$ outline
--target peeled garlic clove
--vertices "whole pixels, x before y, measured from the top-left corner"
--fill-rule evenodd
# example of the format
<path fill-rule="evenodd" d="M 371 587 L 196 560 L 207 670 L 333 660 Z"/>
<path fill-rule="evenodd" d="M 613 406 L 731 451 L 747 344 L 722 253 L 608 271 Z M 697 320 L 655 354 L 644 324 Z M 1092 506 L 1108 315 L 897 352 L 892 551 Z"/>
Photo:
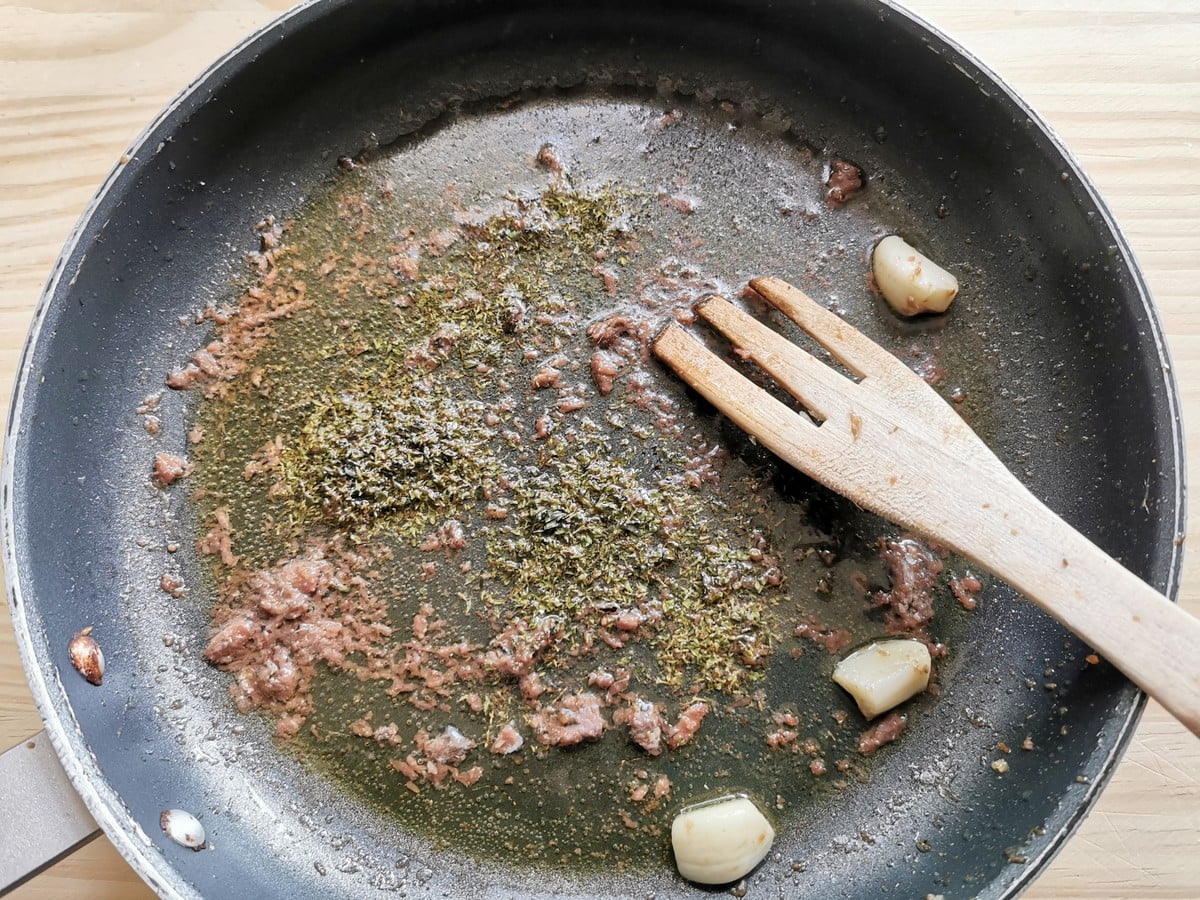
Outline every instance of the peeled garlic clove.
<path fill-rule="evenodd" d="M 686 807 L 674 820 L 671 834 L 672 846 L 678 871 L 687 880 L 700 884 L 725 884 L 739 879 L 750 872 L 765 858 L 773 843 L 775 831 L 758 807 L 746 796 L 734 795 Z"/>
<path fill-rule="evenodd" d="M 189 812 L 179 809 L 167 809 L 160 814 L 160 825 L 163 831 L 173 840 L 183 846 L 198 851 L 204 848 L 206 840 L 205 831 L 199 820 Z"/>
<path fill-rule="evenodd" d="M 104 656 L 97 642 L 91 635 L 91 625 L 73 636 L 68 646 L 68 654 L 74 668 L 90 683 L 94 685 L 101 685 L 105 667 Z"/>
<path fill-rule="evenodd" d="M 918 640 L 896 639 L 876 642 L 854 652 L 838 663 L 833 672 L 833 680 L 853 696 L 864 716 L 869 720 L 927 689 L 931 671 L 931 658 L 927 646 Z"/>
<path fill-rule="evenodd" d="M 882 239 L 876 246 L 872 255 L 872 272 L 877 287 L 894 310 L 902 315 L 911 316 L 926 312 L 943 313 L 958 294 L 959 286 L 957 280 L 952 274 L 923 255 L 898 236 L 891 235 Z"/>

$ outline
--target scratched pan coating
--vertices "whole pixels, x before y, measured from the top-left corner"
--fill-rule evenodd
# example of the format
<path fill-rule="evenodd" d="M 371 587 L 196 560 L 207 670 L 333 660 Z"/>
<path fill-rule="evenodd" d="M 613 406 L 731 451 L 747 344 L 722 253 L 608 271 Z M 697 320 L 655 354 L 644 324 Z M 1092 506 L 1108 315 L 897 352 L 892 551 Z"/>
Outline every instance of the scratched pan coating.
<path fill-rule="evenodd" d="M 894 324 L 850 273 L 863 270 L 862 244 L 880 231 L 899 231 L 958 269 L 965 295 L 939 331 L 944 365 L 970 398 L 972 419 L 1001 457 L 1052 508 L 1161 591 L 1176 591 L 1183 506 L 1181 432 L 1162 332 L 1127 247 L 1087 180 L 1031 113 L 965 53 L 885 3 L 477 3 L 355 2 L 306 5 L 249 41 L 209 72 L 150 129 L 130 163 L 111 176 L 66 249 L 36 316 L 10 418 L 3 493 L 10 600 L 31 683 L 64 764 L 100 823 L 139 872 L 164 896 L 321 896 L 696 895 L 675 877 L 548 873 L 439 851 L 275 748 L 264 723 L 230 713 L 226 677 L 199 659 L 209 625 L 202 604 L 173 602 L 158 587 L 164 533 L 179 540 L 184 567 L 197 565 L 189 510 L 147 486 L 146 462 L 163 444 L 142 432 L 133 408 L 206 338 L 203 325 L 183 325 L 205 301 L 226 298 L 262 215 L 292 211 L 335 172 L 337 158 L 365 151 L 455 175 L 451 156 L 419 152 L 452 138 L 486 169 L 504 121 L 555 131 L 568 146 L 603 125 L 610 145 L 638 147 L 637 121 L 675 107 L 695 110 L 696 139 L 663 146 L 731 221 L 695 221 L 729 285 L 763 271 L 833 297 L 855 323 L 892 347 L 932 342 L 930 330 Z M 1007 896 L 1029 883 L 1089 807 L 1135 725 L 1142 697 L 1109 666 L 1085 666 L 1087 650 L 1034 608 L 993 586 L 965 628 L 943 689 L 865 783 L 814 806 L 787 827 L 750 886 L 755 896 Z M 813 184 L 814 168 L 837 156 L 853 160 L 868 173 L 867 191 L 840 219 L 822 212 L 809 236 L 759 189 Z M 109 666 L 100 692 L 70 671 L 66 642 L 84 623 L 101 625 Z M 170 843 L 156 824 L 163 808 L 183 807 L 202 817 L 213 849 L 195 854 Z M 188 398 L 168 393 L 161 413 L 165 434 L 182 437 Z M 1013 756 L 1003 778 L 990 768 L 998 740 L 1014 745 L 1029 734 L 1038 751 Z M 826 258 L 791 258 L 822 243 L 831 246 Z"/>

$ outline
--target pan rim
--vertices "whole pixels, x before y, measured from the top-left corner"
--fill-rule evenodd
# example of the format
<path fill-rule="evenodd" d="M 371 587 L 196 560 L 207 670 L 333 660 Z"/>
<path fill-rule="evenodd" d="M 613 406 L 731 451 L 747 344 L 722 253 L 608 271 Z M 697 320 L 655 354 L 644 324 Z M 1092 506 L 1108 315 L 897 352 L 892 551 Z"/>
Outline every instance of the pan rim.
<path fill-rule="evenodd" d="M 131 143 L 122 160 L 114 165 L 78 219 L 55 262 L 37 302 L 19 359 L 6 426 L 0 476 L 0 538 L 3 542 L 4 577 L 16 640 L 30 689 L 49 738 L 69 778 L 97 822 L 133 869 L 161 896 L 179 897 L 198 896 L 145 836 L 103 774 L 89 750 L 51 661 L 45 639 L 28 617 L 18 570 L 18 541 L 14 529 L 13 470 L 21 446 L 22 412 L 31 377 L 30 358 L 41 337 L 47 314 L 64 280 L 73 277 L 68 267 L 82 264 L 81 245 L 104 213 L 154 154 L 156 146 L 177 121 L 205 103 L 205 96 L 254 61 L 257 50 L 337 8 L 348 5 L 351 0 L 308 0 L 270 20 L 214 61 L 177 94 Z M 909 20 L 933 52 L 956 55 L 955 67 L 982 89 L 994 89 L 1043 136 L 1099 213 L 1100 224 L 1114 237 L 1120 266 L 1129 274 L 1146 318 L 1147 332 L 1159 360 L 1168 411 L 1174 467 L 1174 534 L 1183 535 L 1186 521 L 1186 454 L 1177 383 L 1163 326 L 1133 250 L 1107 204 L 1061 137 L 1003 78 L 949 36 L 896 0 L 863 0 Z M 1014 896 L 1028 887 L 1062 849 L 1095 804 L 1128 746 L 1147 703 L 1140 690 L 1119 724 L 1118 733 L 1096 779 L 1088 787 L 1065 824 L 1041 852 L 1020 869 L 1019 876 L 1004 884 L 998 878 L 990 887 L 1000 888 L 999 896 Z M 1178 541 L 1170 548 L 1165 593 L 1174 602 L 1177 598 L 1184 548 Z"/>
<path fill-rule="evenodd" d="M 13 465 L 19 449 L 24 401 L 31 371 L 29 360 L 39 340 L 51 304 L 81 244 L 110 199 L 118 197 L 124 184 L 134 179 L 144 160 L 152 157 L 173 120 L 201 106 L 206 89 L 253 62 L 256 49 L 290 26 L 303 24 L 317 7 L 336 7 L 347 0 L 303 0 L 298 5 L 269 20 L 207 66 L 176 94 L 129 144 L 76 221 L 51 270 L 34 309 L 18 363 L 5 426 L 3 453 L 0 457 L 0 528 L 5 586 L 14 636 L 29 687 L 47 736 L 69 780 L 98 825 L 123 858 L 160 897 L 181 899 L 202 896 L 180 883 L 176 871 L 144 835 L 141 828 L 102 773 L 71 710 L 56 670 L 51 666 L 43 634 L 36 633 L 25 613 L 26 605 L 19 578 L 13 502 Z M 53 684 L 46 670 L 53 671 Z"/>
<path fill-rule="evenodd" d="M 877 0 L 880 4 L 902 15 L 939 40 L 977 70 L 983 79 L 1002 92 L 1007 102 L 1026 116 L 1032 126 L 1042 133 L 1069 168 L 1070 174 L 1084 190 L 1096 208 L 1104 225 L 1114 237 L 1122 264 L 1131 277 L 1144 310 L 1156 352 L 1161 362 L 1166 397 L 1169 407 L 1172 449 L 1177 462 L 1173 486 L 1176 515 L 1172 531 L 1176 538 L 1173 542 L 1164 593 L 1171 601 L 1177 603 L 1183 559 L 1187 517 L 1186 464 L 1186 443 L 1174 366 L 1158 312 L 1136 256 L 1117 220 L 1082 165 L 1055 129 L 1000 75 L 959 43 L 922 17 L 895 0 Z M 1137 688 L 1134 699 L 1097 777 L 1091 781 L 1081 801 L 1064 825 L 1042 851 L 1022 866 L 1020 876 L 1009 883 L 998 897 L 1015 897 L 1029 887 L 1063 849 L 1095 806 L 1124 755 L 1144 714 L 1148 699 L 1144 692 Z"/>

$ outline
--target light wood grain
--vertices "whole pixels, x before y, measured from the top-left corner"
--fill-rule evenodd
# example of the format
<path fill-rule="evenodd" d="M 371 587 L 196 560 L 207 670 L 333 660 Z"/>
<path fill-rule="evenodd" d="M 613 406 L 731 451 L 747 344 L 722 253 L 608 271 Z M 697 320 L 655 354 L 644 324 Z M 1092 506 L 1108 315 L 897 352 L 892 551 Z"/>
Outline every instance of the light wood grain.
<path fill-rule="evenodd" d="M 908 5 L 948 32 L 1007 79 L 1056 128 L 1100 188 L 1138 256 L 1165 322 L 1183 400 L 1194 484 L 1200 455 L 1200 213 L 1200 4 L 1185 0 L 913 0 Z M 71 226 L 108 170 L 154 114 L 208 63 L 287 5 L 275 0 L 0 0 L 0 394 L 7 396 L 33 305 Z M 1027 896 L 1031 898 L 1200 898 L 1200 743 L 1152 703 L 1125 758 L 1094 812 Z M 14 898 L 135 898 L 152 896 L 103 838 L 16 891 Z M 20 670 L 6 613 L 0 616 L 0 746 L 9 746 L 40 727 Z M 1193 552 L 1185 565 L 1181 599 L 1185 608 L 1200 614 L 1200 561 Z M 1196 541 L 1197 513 L 1188 520 L 1189 541 Z"/>

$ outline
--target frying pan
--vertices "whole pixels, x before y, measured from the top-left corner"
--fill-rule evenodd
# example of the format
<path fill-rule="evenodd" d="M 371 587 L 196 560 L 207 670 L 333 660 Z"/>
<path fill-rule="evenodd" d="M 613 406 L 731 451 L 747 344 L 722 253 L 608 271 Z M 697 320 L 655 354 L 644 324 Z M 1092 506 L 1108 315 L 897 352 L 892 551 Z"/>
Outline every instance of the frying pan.
<path fill-rule="evenodd" d="M 745 4 L 610 4 L 600 11 L 575 5 L 354 3 L 305 6 L 240 49 L 168 112 L 98 199 L 39 308 L 13 408 L 5 469 L 6 564 L 14 616 L 48 731 L 94 815 L 142 875 L 165 896 L 367 895 L 401 888 L 415 895 L 554 891 L 665 896 L 687 890 L 671 879 L 537 878 L 504 866 L 477 866 L 430 849 L 277 753 L 251 722 L 234 735 L 221 676 L 199 663 L 196 637 L 163 648 L 163 635 L 204 635 L 203 609 L 166 608 L 154 585 L 160 568 L 139 542 L 187 521 L 144 490 L 146 442 L 130 423 L 129 408 L 204 337 L 180 332 L 176 319 L 220 291 L 264 210 L 289 210 L 341 155 L 406 134 L 465 100 L 507 97 L 527 86 L 591 84 L 588 76 L 620 74 L 625 87 L 651 105 L 661 77 L 772 100 L 792 111 L 807 142 L 895 178 L 888 216 L 947 245 L 967 245 L 980 282 L 1006 301 L 980 324 L 1002 339 L 992 441 L 1044 499 L 1150 583 L 1169 593 L 1175 588 L 1182 507 L 1180 434 L 1159 326 L 1126 248 L 1088 184 L 1028 111 L 966 56 L 894 8 L 860 2 L 826 8 Z M 1084 649 L 1027 605 L 1012 602 L 996 587 L 962 645 L 957 678 L 870 783 L 821 809 L 784 838 L 751 887 L 768 893 L 1005 895 L 1028 881 L 1086 809 L 1141 709 L 1138 694 L 1106 666 L 1079 675 Z M 84 623 L 103 623 L 110 666 L 104 692 L 95 692 L 68 668 L 65 642 Z M 1045 749 L 1017 778 L 998 780 L 977 762 L 992 751 L 1003 723 L 1018 723 Z M 156 828 L 160 809 L 176 805 L 202 813 L 216 850 L 193 855 L 168 842 Z M 1048 667 L 1061 670 L 1053 692 L 1040 688 Z M 1014 690 L 1014 678 L 1039 680 L 1038 691 Z M 869 190 L 887 197 L 889 178 L 876 176 Z M 183 422 L 179 400 L 163 421 Z M 937 221 L 935 197 L 954 213 Z M 1078 440 L 1043 440 L 1065 430 Z M 1027 863 L 1007 862 L 1013 847 Z"/>

